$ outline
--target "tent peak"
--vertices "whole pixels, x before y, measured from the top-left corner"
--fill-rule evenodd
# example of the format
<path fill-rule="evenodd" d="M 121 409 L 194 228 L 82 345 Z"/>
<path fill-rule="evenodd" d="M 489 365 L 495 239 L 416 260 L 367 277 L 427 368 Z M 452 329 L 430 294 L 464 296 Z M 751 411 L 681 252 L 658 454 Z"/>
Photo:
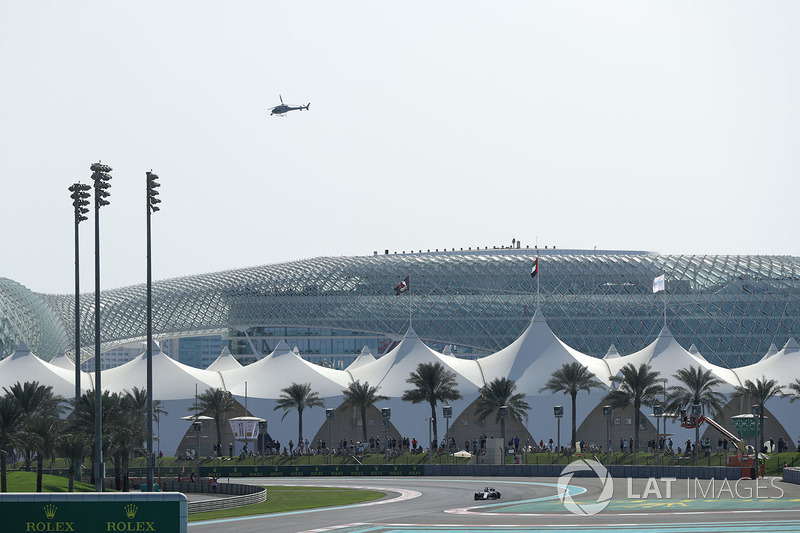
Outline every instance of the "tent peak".
<path fill-rule="evenodd" d="M 607 352 L 603 357 L 603 359 L 609 359 L 616 358 L 620 357 L 620 355 L 614 344 L 611 344 Z"/>
<path fill-rule="evenodd" d="M 800 351 L 800 345 L 792 336 L 787 341 L 783 348 L 784 354 L 789 353 L 796 352 Z"/>
<path fill-rule="evenodd" d="M 659 333 L 658 338 L 673 338 L 673 336 L 668 326 L 664 325 Z"/>

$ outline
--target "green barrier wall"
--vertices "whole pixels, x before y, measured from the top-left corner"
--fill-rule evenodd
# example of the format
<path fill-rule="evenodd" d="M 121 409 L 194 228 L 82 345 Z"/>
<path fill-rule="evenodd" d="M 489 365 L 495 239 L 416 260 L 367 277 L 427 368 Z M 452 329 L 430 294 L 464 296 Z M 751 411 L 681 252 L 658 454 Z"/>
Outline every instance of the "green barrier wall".
<path fill-rule="evenodd" d="M 416 465 L 317 465 L 305 466 L 301 465 L 293 466 L 286 465 L 276 466 L 218 466 L 200 467 L 200 477 L 234 478 L 239 477 L 279 477 L 328 476 L 333 477 L 342 476 L 424 476 L 424 466 Z"/>
<path fill-rule="evenodd" d="M 179 493 L 150 493 L 146 494 L 126 493 L 57 493 L 0 493 L 0 514 L 3 533 L 52 532 L 119 532 L 186 533 L 188 529 L 188 503 L 186 497 Z"/>

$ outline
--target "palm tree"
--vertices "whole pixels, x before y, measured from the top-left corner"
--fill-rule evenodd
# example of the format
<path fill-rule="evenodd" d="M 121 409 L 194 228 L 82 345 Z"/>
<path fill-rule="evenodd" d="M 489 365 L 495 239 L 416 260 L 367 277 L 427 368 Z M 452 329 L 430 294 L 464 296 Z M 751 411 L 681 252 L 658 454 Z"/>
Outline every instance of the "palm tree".
<path fill-rule="evenodd" d="M 513 380 L 504 377 L 493 380 L 479 389 L 479 396 L 476 403 L 476 414 L 481 422 L 491 414 L 495 414 L 495 424 L 500 420 L 503 436 L 505 440 L 505 417 L 500 417 L 500 409 L 503 405 L 508 407 L 508 413 L 512 419 L 521 422 L 528 419 L 528 411 L 531 407 L 524 399 L 526 395 L 522 393 L 515 393 L 517 386 Z"/>
<path fill-rule="evenodd" d="M 571 445 L 574 447 L 576 443 L 576 432 L 577 428 L 576 419 L 576 410 L 577 396 L 580 391 L 584 389 L 588 393 L 594 388 L 600 388 L 604 386 L 587 367 L 577 362 L 563 364 L 565 365 L 553 372 L 550 379 L 546 382 L 545 386 L 540 389 L 539 392 L 549 391 L 555 394 L 562 392 L 571 396 L 571 421 L 572 425 L 571 434 Z"/>
<path fill-rule="evenodd" d="M 439 361 L 432 363 L 422 363 L 418 364 L 416 371 L 411 373 L 406 382 L 414 386 L 414 388 L 407 390 L 403 393 L 402 400 L 411 402 L 415 404 L 426 402 L 430 405 L 433 431 L 433 442 L 438 442 L 438 435 L 436 411 L 436 406 L 439 401 L 446 402 L 461 399 L 462 395 L 457 389 L 456 373 L 445 369 Z"/>
<path fill-rule="evenodd" d="M 634 411 L 634 455 L 639 445 L 640 419 L 641 415 L 640 410 L 642 405 L 651 406 L 657 402 L 657 396 L 663 394 L 664 387 L 658 384 L 660 372 L 652 370 L 650 365 L 644 363 L 640 365 L 638 369 L 632 364 L 628 363 L 621 370 L 621 376 L 612 376 L 612 383 L 619 383 L 619 388 L 610 390 L 604 400 L 614 408 L 622 408 L 633 405 Z"/>
<path fill-rule="evenodd" d="M 73 492 L 77 466 L 81 464 L 90 447 L 90 437 L 81 432 L 72 430 L 62 434 L 58 439 L 56 445 L 58 454 L 66 459 L 68 470 L 68 492 Z"/>
<path fill-rule="evenodd" d="M 9 389 L 3 388 L 8 393 L 15 397 L 19 406 L 22 410 L 25 424 L 31 424 L 33 420 L 40 416 L 58 418 L 64 411 L 64 405 L 65 399 L 53 393 L 52 386 L 41 385 L 36 381 L 22 383 L 18 381 Z M 32 453 L 38 450 L 38 444 L 44 444 L 39 437 L 48 439 L 48 435 L 41 435 L 36 432 L 29 432 L 32 439 L 25 448 L 25 454 L 26 468 L 30 470 Z M 42 423 L 37 429 L 43 429 L 46 423 Z"/>
<path fill-rule="evenodd" d="M 765 403 L 770 399 L 774 397 L 785 397 L 786 395 L 776 380 L 763 377 L 754 383 L 747 379 L 742 386 L 737 386 L 735 396 L 740 398 L 747 397 L 759 407 L 759 435 L 760 439 L 758 448 L 755 455 L 756 476 L 759 476 L 759 466 L 758 464 L 759 456 L 764 445 L 764 430 L 763 432 Z"/>
<path fill-rule="evenodd" d="M 170 414 L 162 406 L 161 400 L 153 400 L 153 419 L 157 426 L 158 438 L 159 442 L 158 445 L 158 449 L 160 452 L 160 416 Z"/>
<path fill-rule="evenodd" d="M 689 405 L 701 405 L 703 414 L 708 410 L 714 418 L 720 418 L 726 401 L 726 396 L 713 389 L 724 383 L 724 381 L 714 376 L 711 370 L 700 367 L 690 367 L 677 370 L 674 376 L 682 385 L 670 386 L 667 390 L 668 394 L 666 412 L 673 413 L 688 409 Z M 695 425 L 695 442 L 699 443 L 699 425 Z"/>
<path fill-rule="evenodd" d="M 670 386 L 667 390 L 668 394 L 666 411 L 673 413 L 686 409 L 691 405 L 702 405 L 704 414 L 707 410 L 716 418 L 720 417 L 727 399 L 725 395 L 714 390 L 718 386 L 724 384 L 724 381 L 714 376 L 711 370 L 700 367 L 691 367 L 678 370 L 673 376 L 683 385 Z"/>
<path fill-rule="evenodd" d="M 7 393 L 0 398 L 0 492 L 7 492 L 7 458 L 8 454 L 18 447 L 26 445 L 29 440 L 27 437 L 24 426 L 24 414 L 16 398 L 12 395 Z"/>
<path fill-rule="evenodd" d="M 123 474 L 123 490 L 128 491 L 128 485 L 130 459 L 135 453 L 146 455 L 147 425 L 147 391 L 134 386 L 131 391 L 126 391 L 119 398 L 119 414 L 115 426 L 115 456 L 120 457 Z"/>
<path fill-rule="evenodd" d="M 302 423 L 303 411 L 307 408 L 311 408 L 316 406 L 325 407 L 324 401 L 318 397 L 318 393 L 312 392 L 310 383 L 302 384 L 293 383 L 288 387 L 281 389 L 282 393 L 278 400 L 274 410 L 283 409 L 284 413 L 281 419 L 282 421 L 292 409 L 296 409 L 298 413 L 298 444 L 302 439 Z"/>
<path fill-rule="evenodd" d="M 793 402 L 800 399 L 800 379 L 795 379 L 795 381 L 789 384 L 788 388 L 791 392 L 792 398 L 791 396 L 790 402 L 794 403 Z"/>
<path fill-rule="evenodd" d="M 95 426 L 95 390 L 89 390 L 80 396 L 76 405 L 74 397 L 67 401 L 72 405 L 75 413 L 74 422 L 75 430 L 87 436 L 91 445 L 91 456 L 96 457 L 94 436 Z M 103 391 L 101 401 L 101 424 L 104 429 L 101 442 L 102 451 L 104 456 L 113 450 L 112 428 L 117 424 L 119 405 L 119 395 L 112 394 L 108 391 Z M 91 477 L 94 479 L 94 470 Z"/>
<path fill-rule="evenodd" d="M 25 424 L 32 436 L 35 436 L 34 449 L 37 455 L 36 464 L 36 492 L 42 492 L 43 474 L 43 466 L 45 458 L 55 458 L 57 438 L 61 433 L 65 423 L 56 415 L 39 413 L 27 420 Z"/>
<path fill-rule="evenodd" d="M 343 390 L 344 400 L 338 410 L 343 410 L 352 407 L 360 410 L 362 425 L 362 442 L 368 441 L 367 432 L 367 426 L 366 413 L 368 408 L 372 407 L 375 403 L 390 399 L 386 396 L 377 394 L 378 387 L 373 387 L 369 386 L 368 382 L 361 383 L 357 381 L 350 384 L 347 389 Z"/>
<path fill-rule="evenodd" d="M 220 388 L 208 389 L 197 397 L 197 405 L 189 409 L 198 415 L 204 412 L 209 412 L 214 419 L 216 427 L 217 439 L 217 449 L 221 451 L 222 441 L 222 424 L 224 415 L 235 407 L 235 401 L 231 393 Z"/>

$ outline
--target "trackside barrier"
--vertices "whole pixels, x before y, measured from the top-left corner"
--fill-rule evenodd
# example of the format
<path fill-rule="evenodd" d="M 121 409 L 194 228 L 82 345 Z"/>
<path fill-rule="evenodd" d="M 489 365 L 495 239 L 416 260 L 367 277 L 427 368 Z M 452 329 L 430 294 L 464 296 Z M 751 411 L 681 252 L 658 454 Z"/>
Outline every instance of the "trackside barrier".
<path fill-rule="evenodd" d="M 223 483 L 211 484 L 206 480 L 195 482 L 175 482 L 171 481 L 163 482 L 164 490 L 185 493 L 203 493 L 229 496 L 199 501 L 189 501 L 188 506 L 188 514 L 234 508 L 252 504 L 261 503 L 267 500 L 267 489 L 263 487 L 252 485 Z"/>
<path fill-rule="evenodd" d="M 783 481 L 790 483 L 796 484 L 800 484 L 800 468 L 792 468 L 788 467 L 783 469 Z"/>
<path fill-rule="evenodd" d="M 0 493 L 0 515 L 2 519 L 2 531 L 6 533 L 71 531 L 78 532 L 89 532 L 172 531 L 180 533 L 188 533 L 188 500 L 182 493 L 146 493 Z"/>

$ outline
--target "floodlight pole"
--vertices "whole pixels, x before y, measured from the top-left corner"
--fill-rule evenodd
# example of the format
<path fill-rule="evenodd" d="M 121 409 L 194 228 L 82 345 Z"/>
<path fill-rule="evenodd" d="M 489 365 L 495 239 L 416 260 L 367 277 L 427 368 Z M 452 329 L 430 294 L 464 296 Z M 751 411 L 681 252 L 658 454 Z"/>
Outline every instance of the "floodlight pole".
<path fill-rule="evenodd" d="M 328 456 L 329 454 L 329 464 L 332 465 L 332 452 L 333 454 L 332 445 L 332 427 L 335 411 L 335 410 L 329 407 L 326 411 L 326 417 L 328 421 L 329 433 L 328 449 L 329 451 Z"/>
<path fill-rule="evenodd" d="M 554 415 L 557 420 L 557 451 L 558 463 L 560 466 L 560 425 L 560 421 L 563 416 L 563 406 L 554 406 Z"/>
<path fill-rule="evenodd" d="M 445 437 L 447 442 L 447 464 L 451 464 L 450 463 L 451 439 L 449 435 L 449 422 L 452 415 L 452 407 L 448 405 L 443 406 L 443 416 L 446 421 L 446 433 Z"/>
<path fill-rule="evenodd" d="M 499 416 L 501 421 L 502 437 L 502 448 L 503 452 L 502 455 L 501 464 L 505 465 L 506 459 L 507 448 L 506 439 L 506 419 L 509 413 L 509 409 L 507 405 L 504 405 L 499 408 Z"/>
<path fill-rule="evenodd" d="M 87 219 L 86 215 L 90 209 L 86 207 L 90 202 L 86 199 L 90 197 L 89 191 L 92 187 L 87 184 L 75 183 L 67 189 L 71 192 L 71 198 L 73 199 L 74 215 L 75 237 L 75 353 L 74 359 L 75 363 L 75 411 L 77 412 L 81 395 L 81 358 L 80 353 L 81 341 L 80 328 L 81 324 L 80 317 L 80 270 L 79 257 L 80 253 L 79 240 L 79 223 Z M 77 478 L 81 480 L 81 465 L 78 465 L 76 469 Z M 74 420 L 77 421 L 77 415 Z"/>
<path fill-rule="evenodd" d="M 755 444 L 755 455 L 754 464 L 755 470 L 754 475 L 754 479 L 758 479 L 760 475 L 760 468 L 759 461 L 760 451 L 763 447 L 763 405 L 761 404 L 751 406 L 751 414 L 758 416 L 759 423 L 756 427 L 754 442 Z"/>
<path fill-rule="evenodd" d="M 101 493 L 104 489 L 104 480 L 105 474 L 104 469 L 102 443 L 102 393 L 101 378 L 100 295 L 100 240 L 99 211 L 101 206 L 109 205 L 110 201 L 105 199 L 111 195 L 107 190 L 110 186 L 108 182 L 111 178 L 110 173 L 112 168 L 99 162 L 91 165 L 95 196 L 95 330 L 95 374 L 94 378 L 95 398 L 95 462 L 94 466 L 95 484 L 95 490 Z"/>
<path fill-rule="evenodd" d="M 614 416 L 614 409 L 609 405 L 603 405 L 603 413 L 606 417 L 606 446 L 609 446 L 606 449 L 606 453 L 609 458 L 611 457 L 611 417 Z M 606 460 L 607 464 L 611 461 Z"/>
<path fill-rule="evenodd" d="M 147 347 L 146 366 L 147 382 L 146 386 L 147 394 L 147 480 L 146 491 L 153 491 L 154 464 L 153 443 L 153 380 L 152 345 L 153 341 L 152 334 L 152 276 L 151 233 L 151 213 L 159 210 L 157 204 L 161 201 L 156 197 L 158 193 L 157 188 L 161 185 L 157 182 L 158 176 L 151 171 L 146 173 L 146 260 L 147 309 L 146 320 Z M 199 439 L 198 441 L 198 458 L 199 456 Z M 199 462 L 197 475 L 199 476 Z"/>

